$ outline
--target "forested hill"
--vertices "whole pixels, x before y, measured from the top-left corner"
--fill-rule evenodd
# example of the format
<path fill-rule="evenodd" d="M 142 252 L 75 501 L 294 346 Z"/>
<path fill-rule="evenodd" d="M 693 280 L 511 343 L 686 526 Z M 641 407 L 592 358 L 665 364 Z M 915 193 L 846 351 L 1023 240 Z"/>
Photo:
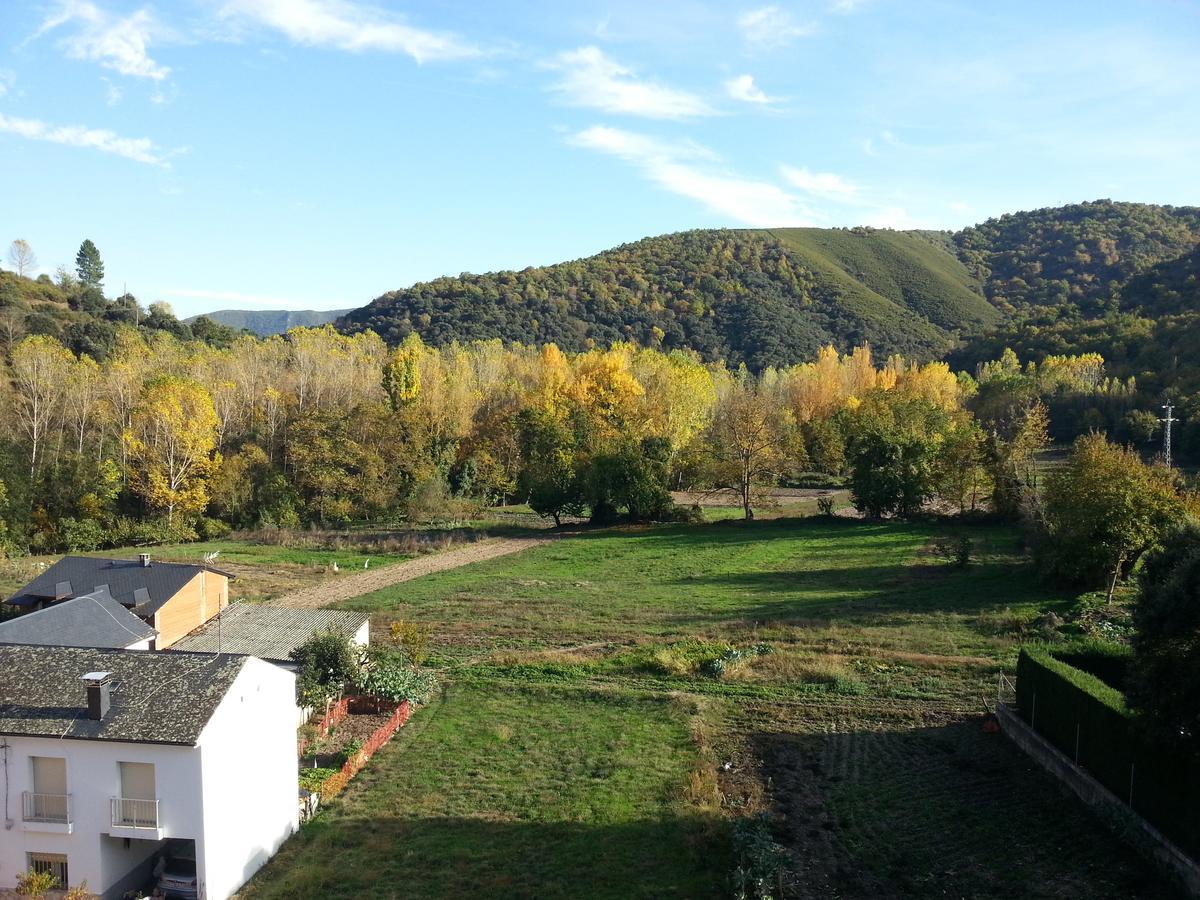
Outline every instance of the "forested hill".
<path fill-rule="evenodd" d="M 431 344 L 494 338 L 531 343 L 553 342 L 570 351 L 627 339 L 648 347 L 694 349 L 707 359 L 744 362 L 753 369 L 808 360 L 826 343 L 845 349 L 868 341 L 881 354 L 896 352 L 925 359 L 943 354 L 959 332 L 976 331 L 1000 318 L 977 282 L 957 258 L 949 234 L 853 229 L 702 230 L 649 238 L 581 260 L 525 270 L 442 278 L 384 295 L 338 321 L 344 331 L 374 330 L 392 344 L 414 331 Z"/>

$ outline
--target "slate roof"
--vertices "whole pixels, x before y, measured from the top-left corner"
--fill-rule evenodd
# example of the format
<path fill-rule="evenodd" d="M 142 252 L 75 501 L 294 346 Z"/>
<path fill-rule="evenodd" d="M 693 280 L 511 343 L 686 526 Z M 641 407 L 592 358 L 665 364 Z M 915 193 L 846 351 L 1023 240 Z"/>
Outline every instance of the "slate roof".
<path fill-rule="evenodd" d="M 5 621 L 0 623 L 0 644 L 29 644 L 71 647 L 122 648 L 155 637 L 158 631 L 123 606 L 105 590 L 101 590 Z"/>
<path fill-rule="evenodd" d="M 249 658 L 241 656 L 188 654 L 109 649 L 0 645 L 0 735 L 193 745 Z M 85 674 L 100 671 L 113 673 L 110 711 L 99 721 L 88 718 L 86 689 L 81 679 Z"/>
<path fill-rule="evenodd" d="M 368 614 L 332 609 L 298 609 L 247 603 L 235 603 L 227 607 L 216 617 L 172 645 L 172 650 L 245 654 L 276 662 L 289 662 L 291 652 L 315 635 L 333 629 L 351 638 L 369 618 Z"/>
<path fill-rule="evenodd" d="M 139 560 L 132 560 L 79 556 L 65 556 L 44 571 L 6 602 L 16 605 L 31 605 L 48 600 L 61 599 L 65 587 L 67 597 L 81 596 L 104 586 L 114 598 L 124 606 L 134 608 L 138 615 L 150 617 L 200 572 L 206 570 L 232 578 L 230 574 L 209 566 L 152 561 L 150 566 L 143 566 Z"/>

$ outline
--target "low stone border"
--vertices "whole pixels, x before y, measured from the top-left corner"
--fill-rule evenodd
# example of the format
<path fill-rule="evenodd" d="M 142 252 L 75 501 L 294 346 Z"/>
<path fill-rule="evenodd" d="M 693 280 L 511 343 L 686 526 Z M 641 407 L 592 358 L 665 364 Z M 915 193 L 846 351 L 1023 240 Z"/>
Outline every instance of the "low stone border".
<path fill-rule="evenodd" d="M 1073 792 L 1088 806 L 1111 822 L 1120 834 L 1134 844 L 1163 869 L 1176 878 L 1190 895 L 1200 898 L 1200 865 L 1169 839 L 1135 812 L 1119 798 L 1038 733 L 1006 704 L 997 704 L 995 712 L 1003 733 L 1036 762 Z"/>

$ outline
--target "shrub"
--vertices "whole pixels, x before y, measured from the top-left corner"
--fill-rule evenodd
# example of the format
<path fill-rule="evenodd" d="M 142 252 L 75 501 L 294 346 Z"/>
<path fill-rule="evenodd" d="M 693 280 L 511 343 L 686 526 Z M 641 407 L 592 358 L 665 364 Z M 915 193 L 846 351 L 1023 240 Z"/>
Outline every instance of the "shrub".
<path fill-rule="evenodd" d="M 301 769 L 299 775 L 299 786 L 303 789 L 313 792 L 319 792 L 324 784 L 329 778 L 338 773 L 339 769 L 320 767 Z"/>
<path fill-rule="evenodd" d="M 108 532 L 101 523 L 90 519 L 77 519 L 68 517 L 60 520 L 58 524 L 58 530 L 60 545 L 69 552 L 93 551 L 102 546 L 108 538 Z"/>
<path fill-rule="evenodd" d="M 316 635 L 291 652 L 291 660 L 297 664 L 297 685 L 302 702 L 313 707 L 319 707 L 341 694 L 345 685 L 355 679 L 359 670 L 359 661 L 355 650 L 350 640 L 338 632 L 331 631 Z"/>
<path fill-rule="evenodd" d="M 48 871 L 36 871 L 31 869 L 17 876 L 16 891 L 18 895 L 30 897 L 43 897 L 49 891 L 60 887 L 59 879 Z"/>
<path fill-rule="evenodd" d="M 399 646 L 414 667 L 420 668 L 428 657 L 428 646 L 430 634 L 430 627 L 425 624 L 420 624 L 404 620 L 396 620 L 389 625 L 389 632 L 393 641 Z"/>
<path fill-rule="evenodd" d="M 788 862 L 785 849 L 774 841 L 766 815 L 751 817 L 740 819 L 735 823 L 733 831 L 733 842 L 737 865 L 733 877 L 734 897 L 738 900 L 772 900 L 776 896 L 775 891 L 781 889 L 782 874 Z"/>
<path fill-rule="evenodd" d="M 958 568 L 966 568 L 970 563 L 972 552 L 972 543 L 969 537 L 963 533 L 958 535 L 942 537 L 934 541 L 933 548 L 936 554 L 946 562 Z"/>
<path fill-rule="evenodd" d="M 363 693 L 380 697 L 395 703 L 406 701 L 415 704 L 426 704 L 437 688 L 438 682 L 432 673 L 418 671 L 410 665 L 404 654 L 380 648 L 370 650 L 366 663 L 355 673 L 354 687 Z"/>
<path fill-rule="evenodd" d="M 219 519 L 208 517 L 202 517 L 197 520 L 195 527 L 200 540 L 210 541 L 223 539 L 231 533 L 231 525 Z"/>
<path fill-rule="evenodd" d="M 832 496 L 822 496 L 817 499 L 816 503 L 819 514 L 823 516 L 829 517 L 834 515 L 835 502 Z"/>

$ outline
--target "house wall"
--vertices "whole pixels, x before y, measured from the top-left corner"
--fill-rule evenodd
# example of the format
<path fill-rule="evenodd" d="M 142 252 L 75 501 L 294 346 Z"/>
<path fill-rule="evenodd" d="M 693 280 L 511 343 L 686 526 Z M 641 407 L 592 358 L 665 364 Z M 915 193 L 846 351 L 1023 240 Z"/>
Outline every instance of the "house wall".
<path fill-rule="evenodd" d="M 356 645 L 364 647 L 369 646 L 369 636 L 370 622 L 368 618 L 360 627 L 353 636 L 353 641 Z"/>
<path fill-rule="evenodd" d="M 153 624 L 159 633 L 155 646 L 159 650 L 165 649 L 212 618 L 228 604 L 228 580 L 226 576 L 206 570 L 202 570 L 156 612 Z"/>
<path fill-rule="evenodd" d="M 296 716 L 295 674 L 255 658 L 250 658 L 202 733 L 199 742 L 203 770 L 204 826 L 204 851 L 196 857 L 208 900 L 223 900 L 244 884 L 298 827 L 298 764 L 296 752 Z"/>
<path fill-rule="evenodd" d="M 161 843 L 157 840 L 132 839 L 127 849 L 123 841 L 101 838 L 111 831 L 110 799 L 120 793 L 119 761 L 154 763 L 156 791 L 160 801 L 160 820 L 164 837 L 195 838 L 199 847 L 203 837 L 200 782 L 201 756 L 197 748 L 120 742 L 21 737 L 0 738 L 0 746 L 8 745 L 7 754 L 0 748 L 0 783 L 0 791 L 7 787 L 8 806 L 0 833 L 0 888 L 14 888 L 18 875 L 25 871 L 27 852 L 61 853 L 67 855 L 69 874 L 73 887 L 86 880 L 91 891 L 106 892 L 130 871 L 154 855 Z M 22 791 L 33 791 L 31 756 L 60 757 L 66 759 L 67 789 L 71 799 L 73 825 L 71 833 L 56 833 L 45 829 L 62 827 L 22 822 Z"/>

